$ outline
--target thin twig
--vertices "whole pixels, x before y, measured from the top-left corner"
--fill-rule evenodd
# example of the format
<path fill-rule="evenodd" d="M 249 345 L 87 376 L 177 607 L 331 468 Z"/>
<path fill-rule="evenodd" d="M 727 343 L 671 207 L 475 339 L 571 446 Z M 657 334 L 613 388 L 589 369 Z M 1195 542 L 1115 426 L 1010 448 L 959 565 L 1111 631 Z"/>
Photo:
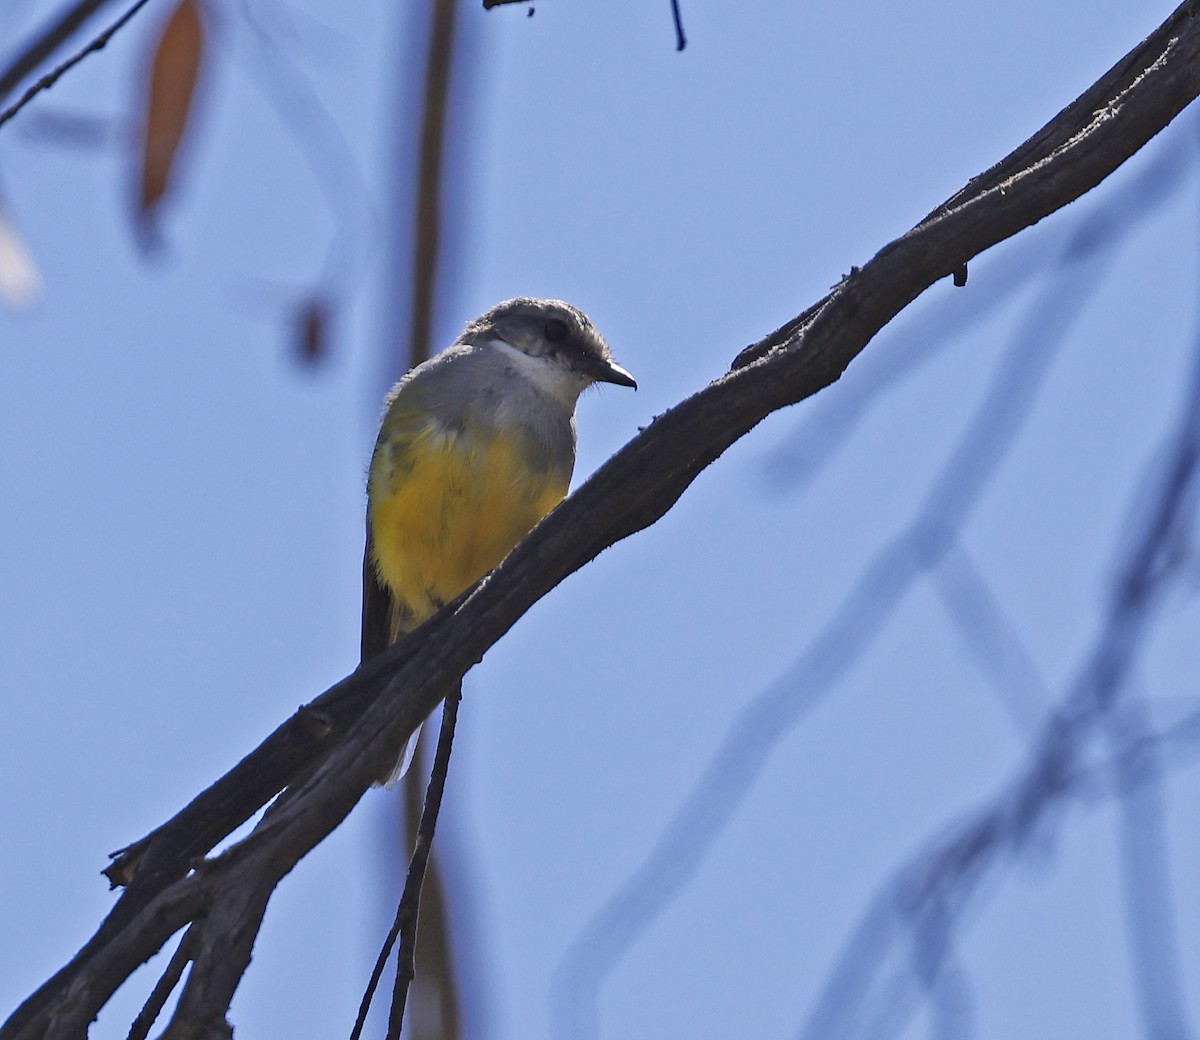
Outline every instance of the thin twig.
<path fill-rule="evenodd" d="M 676 47 L 677 52 L 682 52 L 685 48 L 687 43 L 682 24 L 679 0 L 671 0 L 672 15 L 677 38 Z"/>
<path fill-rule="evenodd" d="M 181 978 L 186 967 L 192 958 L 195 943 L 193 933 L 199 925 L 193 924 L 184 934 L 163 974 L 151 992 L 145 1004 L 132 1024 L 127 1040 L 146 1040 L 152 1027 Z"/>
<path fill-rule="evenodd" d="M 397 970 L 386 1040 L 400 1040 L 401 1031 L 408 989 L 415 974 L 415 953 L 420 897 L 444 790 L 461 692 L 461 683 L 447 697 L 444 703 L 439 739 L 410 866 L 397 914 L 397 921 L 401 926 L 401 937 L 397 963 Z"/>
<path fill-rule="evenodd" d="M 405 884 L 393 923 L 381 949 L 360 1005 L 355 1024 L 350 1035 L 350 1040 L 360 1040 L 370 1006 L 387 961 L 398 937 L 402 935 L 397 965 L 397 974 L 389 1020 L 388 1040 L 399 1040 L 408 987 L 415 974 L 414 959 L 419 902 L 443 794 L 453 740 L 461 689 L 460 684 L 444 701 L 440 733 L 420 822 Z"/>
<path fill-rule="evenodd" d="M 74 5 L 66 9 L 35 38 L 28 42 L 22 51 L 14 56 L 6 68 L 0 72 L 0 100 L 12 92 L 25 77 L 31 74 L 63 44 L 101 7 L 111 0 L 79 0 Z"/>
<path fill-rule="evenodd" d="M 0 127 L 11 119 L 37 95 L 53 86 L 61 76 L 91 53 L 101 50 L 107 45 L 112 36 L 134 17 L 140 9 L 147 4 L 150 0 L 136 0 L 129 9 L 103 32 L 70 58 L 42 77 L 29 87 L 18 101 L 0 113 Z"/>
<path fill-rule="evenodd" d="M 398 907 L 395 918 L 378 956 L 359 1007 L 358 1013 L 349 1040 L 360 1040 L 372 1000 L 401 927 L 400 911 Z"/>

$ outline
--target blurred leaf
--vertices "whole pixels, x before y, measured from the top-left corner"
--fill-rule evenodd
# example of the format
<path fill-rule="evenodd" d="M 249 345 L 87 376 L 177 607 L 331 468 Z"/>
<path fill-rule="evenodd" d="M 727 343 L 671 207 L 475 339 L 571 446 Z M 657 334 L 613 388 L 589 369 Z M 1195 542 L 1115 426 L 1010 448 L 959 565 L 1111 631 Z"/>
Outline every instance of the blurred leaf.
<path fill-rule="evenodd" d="M 171 184 L 172 172 L 180 145 L 188 126 L 203 51 L 204 33 L 197 0 L 181 0 L 172 13 L 156 46 L 151 66 L 146 109 L 139 205 L 140 230 L 155 238 L 155 210 Z"/>
<path fill-rule="evenodd" d="M 37 302 L 41 294 L 41 277 L 31 255 L 4 212 L 0 210 L 0 298 L 12 309 L 24 309 Z"/>
<path fill-rule="evenodd" d="M 315 296 L 306 300 L 299 311 L 299 335 L 297 341 L 299 359 L 305 364 L 315 364 L 323 360 L 327 351 L 330 309 L 327 301 L 323 297 Z"/>

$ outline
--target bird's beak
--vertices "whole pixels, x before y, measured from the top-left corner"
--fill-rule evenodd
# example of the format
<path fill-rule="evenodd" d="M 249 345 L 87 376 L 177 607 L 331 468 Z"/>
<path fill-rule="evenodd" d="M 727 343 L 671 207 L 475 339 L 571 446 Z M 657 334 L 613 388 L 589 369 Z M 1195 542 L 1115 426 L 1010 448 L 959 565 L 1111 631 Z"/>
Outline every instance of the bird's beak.
<path fill-rule="evenodd" d="M 590 367 L 589 375 L 598 382 L 607 382 L 637 389 L 637 382 L 631 374 L 615 362 L 597 360 Z"/>

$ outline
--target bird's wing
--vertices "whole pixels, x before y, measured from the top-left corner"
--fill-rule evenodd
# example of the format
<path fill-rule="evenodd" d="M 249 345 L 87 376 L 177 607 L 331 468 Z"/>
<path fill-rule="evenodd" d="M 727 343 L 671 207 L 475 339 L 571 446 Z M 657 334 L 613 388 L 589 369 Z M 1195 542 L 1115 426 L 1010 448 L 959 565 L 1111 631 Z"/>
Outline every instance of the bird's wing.
<path fill-rule="evenodd" d="M 363 563 L 363 592 L 360 661 L 364 661 L 390 646 L 400 636 L 415 627 L 411 605 L 399 601 L 389 588 L 380 580 L 375 561 L 369 512 L 366 521 L 365 545 Z M 420 435 L 439 399 L 431 391 L 446 380 L 452 366 L 440 365 L 430 370 L 415 370 L 399 383 L 388 403 L 375 450 L 379 452 L 381 443 L 388 441 L 397 446 L 405 444 Z M 460 395 L 442 395 L 455 401 Z M 372 457 L 372 479 L 376 459 Z"/>
<path fill-rule="evenodd" d="M 374 562 L 369 519 L 367 524 L 363 565 L 363 588 L 360 662 L 365 661 L 387 648 L 391 641 L 393 603 L 390 591 L 380 581 Z"/>

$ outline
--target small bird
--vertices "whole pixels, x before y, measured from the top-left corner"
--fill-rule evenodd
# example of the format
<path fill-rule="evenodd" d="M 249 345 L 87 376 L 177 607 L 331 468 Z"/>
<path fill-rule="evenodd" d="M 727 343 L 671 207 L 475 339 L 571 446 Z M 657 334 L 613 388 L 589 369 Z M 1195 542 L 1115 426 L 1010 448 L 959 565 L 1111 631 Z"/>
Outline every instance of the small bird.
<path fill-rule="evenodd" d="M 361 655 L 364 661 L 411 631 L 493 569 L 567 493 L 576 455 L 575 407 L 582 390 L 603 381 L 637 389 L 635 379 L 614 361 L 603 337 L 582 311 L 562 301 L 521 297 L 502 302 L 472 322 L 446 351 L 414 368 L 390 391 L 369 470 Z M 397 780 L 407 767 L 415 737 L 386 782 Z"/>

